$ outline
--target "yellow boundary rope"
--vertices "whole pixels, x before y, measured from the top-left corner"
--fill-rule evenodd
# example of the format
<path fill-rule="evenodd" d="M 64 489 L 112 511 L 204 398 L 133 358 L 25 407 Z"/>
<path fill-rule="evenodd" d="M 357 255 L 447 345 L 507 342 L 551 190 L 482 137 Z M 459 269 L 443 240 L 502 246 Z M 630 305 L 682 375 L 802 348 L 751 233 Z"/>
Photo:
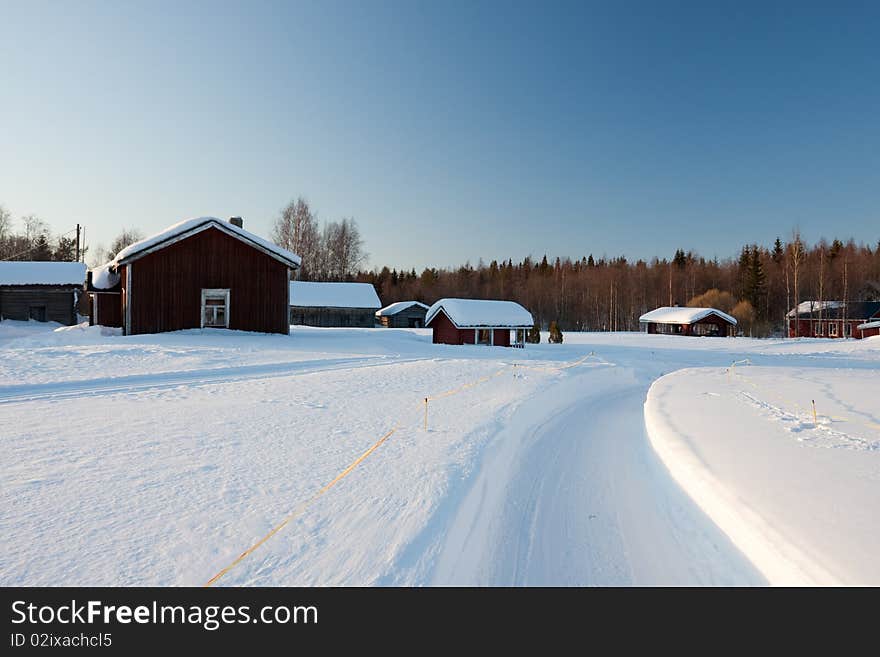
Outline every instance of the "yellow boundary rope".
<path fill-rule="evenodd" d="M 298 507 L 254 544 L 243 552 L 233 561 L 214 575 L 202 586 L 210 587 L 279 532 L 293 520 L 299 516 L 314 502 L 352 472 L 395 433 L 400 427 L 400 421 L 395 426 L 378 440 L 327 484 L 320 489 L 311 497 L 302 503 Z M 486 382 L 503 374 L 511 365 L 506 365 L 495 372 L 442 393 L 424 398 L 425 412 L 425 427 L 427 431 L 427 410 L 429 400 L 436 400 L 454 395 Z M 591 357 L 597 357 L 593 351 L 579 360 L 558 367 L 533 367 L 514 364 L 517 368 L 536 369 L 544 371 L 562 371 L 581 364 Z"/>
<path fill-rule="evenodd" d="M 292 520 L 304 512 L 309 505 L 329 490 L 346 476 L 396 432 L 399 427 L 394 427 L 368 449 L 330 482 L 323 487 L 314 495 L 302 504 L 258 541 L 238 556 L 235 560 L 212 577 L 203 587 L 210 587 L 233 568 L 285 527 Z"/>

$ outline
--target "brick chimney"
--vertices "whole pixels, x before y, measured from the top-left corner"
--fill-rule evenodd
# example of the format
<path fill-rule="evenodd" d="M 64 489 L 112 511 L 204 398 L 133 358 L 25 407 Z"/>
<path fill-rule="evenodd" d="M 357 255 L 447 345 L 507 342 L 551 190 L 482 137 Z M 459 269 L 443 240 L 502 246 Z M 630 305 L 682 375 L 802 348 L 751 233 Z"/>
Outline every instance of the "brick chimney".
<path fill-rule="evenodd" d="M 241 217 L 239 216 L 234 216 L 229 218 L 229 223 L 236 226 L 240 228 L 243 228 L 243 221 Z"/>

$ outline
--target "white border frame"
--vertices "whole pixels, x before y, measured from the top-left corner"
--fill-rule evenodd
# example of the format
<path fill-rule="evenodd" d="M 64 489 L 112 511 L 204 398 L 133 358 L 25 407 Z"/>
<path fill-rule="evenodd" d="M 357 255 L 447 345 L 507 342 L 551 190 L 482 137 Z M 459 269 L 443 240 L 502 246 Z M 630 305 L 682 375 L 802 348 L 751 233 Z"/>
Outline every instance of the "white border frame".
<path fill-rule="evenodd" d="M 224 328 L 228 329 L 230 324 L 230 288 L 201 288 L 201 295 L 200 318 L 200 328 L 205 329 L 204 320 L 205 301 L 208 296 L 214 297 L 225 296 L 225 324 Z M 222 327 L 212 326 L 210 328 L 220 328 Z"/>
<path fill-rule="evenodd" d="M 131 293 L 132 287 L 132 272 L 133 268 L 132 264 L 126 264 L 126 285 L 122 292 L 125 296 L 125 304 L 124 331 L 125 335 L 131 335 L 131 307 L 132 297 Z"/>

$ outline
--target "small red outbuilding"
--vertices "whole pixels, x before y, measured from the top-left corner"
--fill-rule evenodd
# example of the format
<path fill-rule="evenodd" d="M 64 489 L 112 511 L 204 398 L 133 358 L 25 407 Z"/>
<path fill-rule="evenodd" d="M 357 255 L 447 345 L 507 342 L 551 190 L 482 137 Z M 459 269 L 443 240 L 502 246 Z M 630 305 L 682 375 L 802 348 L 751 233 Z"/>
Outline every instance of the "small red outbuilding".
<path fill-rule="evenodd" d="M 525 342 L 525 331 L 533 326 L 533 320 L 531 314 L 519 304 L 511 301 L 444 298 L 436 302 L 428 309 L 425 319 L 425 326 L 433 329 L 433 342 L 447 344 L 479 344 L 510 347 L 523 347 Z"/>
<path fill-rule="evenodd" d="M 875 321 L 867 322 L 857 326 L 857 337 L 864 338 L 876 336 L 880 335 L 880 319 Z"/>

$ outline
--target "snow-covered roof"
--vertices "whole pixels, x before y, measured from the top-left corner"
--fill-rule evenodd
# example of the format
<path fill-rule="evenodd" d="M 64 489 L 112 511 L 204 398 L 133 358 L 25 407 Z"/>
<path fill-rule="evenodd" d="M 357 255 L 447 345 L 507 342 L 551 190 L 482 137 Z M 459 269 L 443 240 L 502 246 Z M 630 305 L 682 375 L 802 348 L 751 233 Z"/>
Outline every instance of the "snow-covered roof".
<path fill-rule="evenodd" d="M 233 224 L 215 217 L 200 217 L 185 220 L 177 223 L 145 239 L 128 246 L 119 252 L 111 263 L 114 267 L 122 262 L 131 260 L 136 256 L 161 248 L 168 243 L 214 226 L 233 236 L 250 243 L 275 258 L 294 268 L 298 268 L 301 263 L 301 257 L 287 250 Z"/>
<path fill-rule="evenodd" d="M 86 264 L 77 262 L 9 261 L 0 261 L 0 285 L 83 285 L 86 277 Z"/>
<path fill-rule="evenodd" d="M 92 269 L 92 277 L 91 282 L 92 288 L 99 290 L 108 290 L 114 288 L 119 282 L 120 276 L 111 269 L 112 263 L 105 263 L 104 265 Z"/>
<path fill-rule="evenodd" d="M 733 317 L 715 308 L 705 308 L 679 307 L 661 307 L 644 314 L 640 317 L 639 321 L 647 323 L 672 324 L 692 324 L 713 314 L 735 325 L 737 324 L 737 320 Z"/>
<path fill-rule="evenodd" d="M 346 308 L 362 308 L 377 309 L 382 305 L 372 284 L 366 283 L 344 282 L 327 282 L 293 281 L 290 285 L 290 306 L 295 307 L 323 307 Z"/>
<path fill-rule="evenodd" d="M 828 309 L 836 309 L 843 306 L 843 302 L 839 301 L 824 301 L 808 300 L 799 303 L 797 307 L 792 309 L 788 312 L 787 317 L 792 318 L 801 315 Z"/>
<path fill-rule="evenodd" d="M 394 315 L 413 306 L 417 306 L 425 310 L 429 309 L 427 305 L 416 301 L 399 301 L 391 304 L 381 309 L 374 314 L 378 317 Z"/>
<path fill-rule="evenodd" d="M 880 320 L 876 320 L 858 325 L 856 329 L 864 330 L 876 328 L 880 328 Z"/>
<path fill-rule="evenodd" d="M 425 323 L 429 324 L 441 309 L 457 328 L 496 327 L 525 328 L 533 326 L 533 319 L 531 314 L 520 304 L 510 301 L 447 298 L 436 301 L 427 311 Z"/>

